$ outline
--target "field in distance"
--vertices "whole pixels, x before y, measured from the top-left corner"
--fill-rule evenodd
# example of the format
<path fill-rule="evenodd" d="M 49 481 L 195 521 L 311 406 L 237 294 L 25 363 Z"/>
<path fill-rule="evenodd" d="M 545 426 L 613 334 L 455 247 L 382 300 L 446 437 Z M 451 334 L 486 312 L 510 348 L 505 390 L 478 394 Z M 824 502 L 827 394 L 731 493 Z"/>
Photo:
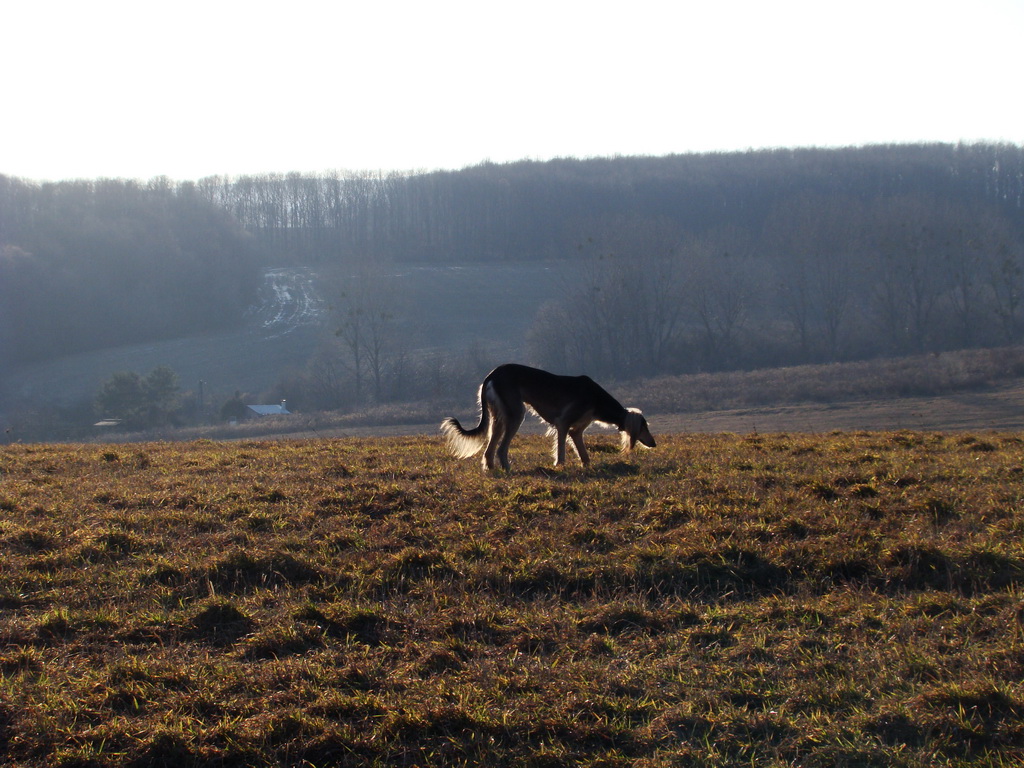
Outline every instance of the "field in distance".
<path fill-rule="evenodd" d="M 626 766 L 988 766 L 1020 764 L 1024 748 L 1024 439 L 1009 433 L 859 432 L 854 434 L 660 435 L 658 449 L 624 457 L 613 451 L 614 436 L 596 436 L 593 468 L 549 469 L 548 440 L 530 434 L 513 444 L 511 475 L 484 475 L 477 462 L 448 458 L 438 437 L 67 446 L 13 445 L 0 448 L 0 763 L 15 766 L 215 765 Z"/>

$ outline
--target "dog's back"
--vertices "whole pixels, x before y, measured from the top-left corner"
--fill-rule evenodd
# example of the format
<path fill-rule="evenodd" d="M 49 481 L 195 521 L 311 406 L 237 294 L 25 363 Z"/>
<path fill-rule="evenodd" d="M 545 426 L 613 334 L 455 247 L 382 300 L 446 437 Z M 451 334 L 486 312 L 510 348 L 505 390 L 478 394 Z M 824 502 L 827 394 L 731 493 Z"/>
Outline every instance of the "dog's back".
<path fill-rule="evenodd" d="M 594 420 L 614 425 L 623 408 L 614 398 L 588 376 L 565 376 L 519 364 L 505 364 L 493 370 L 485 380 L 485 384 L 490 381 L 504 402 L 518 400 L 525 403 L 547 423 L 554 425 L 559 421 L 574 422 L 588 413 L 592 414 Z"/>

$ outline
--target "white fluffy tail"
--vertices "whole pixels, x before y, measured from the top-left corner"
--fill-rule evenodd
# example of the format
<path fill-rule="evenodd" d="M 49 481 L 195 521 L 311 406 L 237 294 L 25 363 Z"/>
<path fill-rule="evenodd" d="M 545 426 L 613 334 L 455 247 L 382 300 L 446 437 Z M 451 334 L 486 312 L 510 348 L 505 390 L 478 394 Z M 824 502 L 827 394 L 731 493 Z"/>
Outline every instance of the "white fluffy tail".
<path fill-rule="evenodd" d="M 493 397 L 493 386 L 485 379 L 478 392 L 478 400 L 481 410 L 480 420 L 477 426 L 470 430 L 464 429 L 457 419 L 453 417 L 446 417 L 441 424 L 441 432 L 445 436 L 449 450 L 456 458 L 469 458 L 480 452 L 487 442 L 489 429 L 490 413 L 485 400 L 485 393 Z"/>
<path fill-rule="evenodd" d="M 449 450 L 455 456 L 459 458 L 469 458 L 479 453 L 486 443 L 486 428 L 485 419 L 481 419 L 481 425 L 474 429 L 467 432 L 454 417 L 448 417 L 441 423 L 441 430 L 446 439 Z"/>

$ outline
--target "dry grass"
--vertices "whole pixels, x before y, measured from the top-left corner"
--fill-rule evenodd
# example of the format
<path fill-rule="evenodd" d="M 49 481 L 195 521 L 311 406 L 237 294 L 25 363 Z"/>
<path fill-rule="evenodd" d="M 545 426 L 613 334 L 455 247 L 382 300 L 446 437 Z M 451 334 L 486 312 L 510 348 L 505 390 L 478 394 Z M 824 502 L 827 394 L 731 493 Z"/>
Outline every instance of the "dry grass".
<path fill-rule="evenodd" d="M 209 442 L 120 446 L 7 446 L 0 453 L 0 762 L 14 766 L 213 765 L 772 766 L 1009 766 L 1024 760 L 1024 444 L 1016 435 L 862 434 L 667 437 L 656 450 L 623 461 L 606 438 L 591 469 L 547 470 L 547 441 L 528 436 L 513 448 L 518 470 L 497 478 L 443 455 L 435 438 L 217 444 Z"/>
<path fill-rule="evenodd" d="M 640 402 L 652 412 L 673 413 L 783 405 L 797 403 L 835 403 L 867 399 L 884 400 L 983 391 L 995 386 L 1019 382 L 1024 373 L 1024 347 L 1004 347 L 992 349 L 977 349 L 855 362 L 795 366 L 740 372 L 709 373 L 657 378 L 637 383 L 621 392 L 625 400 Z"/>

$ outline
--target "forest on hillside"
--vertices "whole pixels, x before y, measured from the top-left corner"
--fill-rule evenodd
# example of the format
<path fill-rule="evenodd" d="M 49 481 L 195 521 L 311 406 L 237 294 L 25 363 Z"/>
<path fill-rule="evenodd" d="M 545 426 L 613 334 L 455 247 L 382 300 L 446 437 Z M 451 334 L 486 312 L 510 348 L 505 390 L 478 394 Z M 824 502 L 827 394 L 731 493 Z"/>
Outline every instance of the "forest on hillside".
<path fill-rule="evenodd" d="M 335 340 L 278 395 L 319 408 L 416 395 L 393 382 L 422 379 L 395 323 L 415 316 L 417 307 L 399 306 L 388 281 L 389 265 L 505 264 L 573 260 L 573 280 L 560 287 L 563 299 L 541 307 L 523 344 L 525 358 L 553 368 L 625 377 L 866 358 L 1020 342 L 1024 324 L 1024 147 L 985 144 L 880 146 L 840 149 L 793 149 L 717 154 L 526 161 L 436 172 L 283 174 L 206 178 L 192 182 L 103 180 L 42 184 L 0 176 L 0 356 L 15 363 L 140 340 L 178 337 L 240 320 L 265 265 L 343 265 L 350 284 L 331 287 Z M 315 393 L 317 377 L 331 379 L 330 396 Z"/>
<path fill-rule="evenodd" d="M 350 333 L 312 364 L 308 377 L 292 378 L 288 398 L 330 408 L 372 389 L 372 399 L 387 399 L 388 368 L 398 360 L 408 378 L 408 356 L 386 326 L 393 295 L 383 275 L 364 266 L 392 262 L 422 265 L 570 260 L 579 265 L 561 300 L 540 307 L 524 352 L 529 361 L 556 369 L 624 377 L 834 361 L 1019 343 L 1024 325 L 1024 148 L 1004 145 L 911 145 L 836 149 L 796 149 L 740 153 L 485 164 L 460 171 L 411 174 L 294 174 L 200 180 L 197 191 L 231 212 L 280 260 L 362 264 L 335 323 Z M 315 392 L 326 377 L 330 392 Z"/>
<path fill-rule="evenodd" d="M 581 244 L 613 219 L 655 221 L 681 236 L 700 236 L 729 226 L 757 240 L 770 218 L 793 199 L 812 200 L 823 207 L 851 199 L 862 203 L 903 198 L 944 201 L 993 210 L 1014 220 L 1018 230 L 1024 229 L 1024 148 L 1011 145 L 901 145 L 838 149 L 789 149 L 650 157 L 627 157 L 486 163 L 461 170 L 414 173 L 325 173 L 203 178 L 195 185 L 197 192 L 226 209 L 281 257 L 308 263 L 356 257 L 386 258 L 424 263 L 435 262 L 572 258 Z"/>
<path fill-rule="evenodd" d="M 230 213 L 194 192 L 193 188 L 158 179 L 147 183 L 125 180 L 79 181 L 41 184 L 0 175 L 0 363 L 3 367 L 99 348 L 189 335 L 237 322 L 255 294 L 262 264 L 256 241 Z"/>

